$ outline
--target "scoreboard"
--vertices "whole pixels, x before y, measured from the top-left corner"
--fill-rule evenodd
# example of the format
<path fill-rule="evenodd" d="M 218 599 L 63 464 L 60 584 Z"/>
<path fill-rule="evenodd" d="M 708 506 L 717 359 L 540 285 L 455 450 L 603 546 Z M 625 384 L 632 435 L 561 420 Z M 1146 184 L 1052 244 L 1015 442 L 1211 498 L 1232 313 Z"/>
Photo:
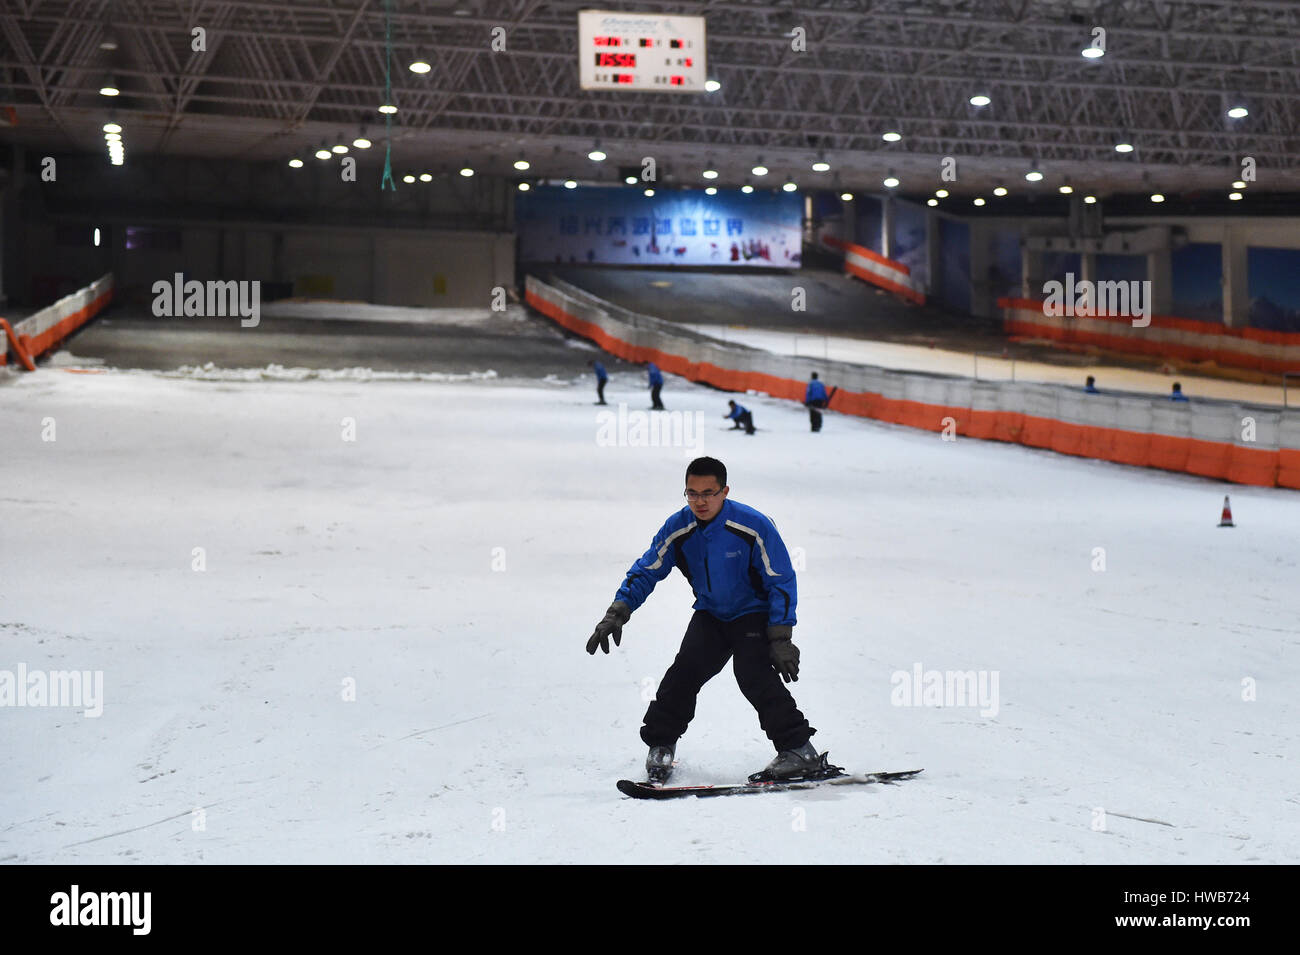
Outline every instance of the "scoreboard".
<path fill-rule="evenodd" d="M 578 13 L 580 87 L 587 90 L 608 89 L 665 92 L 704 92 L 706 78 L 705 17 L 583 10 Z"/>

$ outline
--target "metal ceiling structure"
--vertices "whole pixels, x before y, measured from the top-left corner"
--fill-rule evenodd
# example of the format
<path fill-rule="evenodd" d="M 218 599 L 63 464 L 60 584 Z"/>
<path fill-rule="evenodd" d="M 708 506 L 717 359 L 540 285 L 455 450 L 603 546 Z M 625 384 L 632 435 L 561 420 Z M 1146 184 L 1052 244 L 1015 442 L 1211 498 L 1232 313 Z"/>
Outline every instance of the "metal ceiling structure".
<path fill-rule="evenodd" d="M 759 158 L 772 170 L 763 185 L 791 177 L 804 186 L 879 190 L 881 177 L 893 171 L 913 193 L 944 185 L 956 194 L 976 194 L 1002 183 L 1025 192 L 1024 172 L 1039 163 L 1044 193 L 1065 182 L 1095 192 L 1226 190 L 1244 156 L 1256 159 L 1259 189 L 1300 192 L 1300 0 L 807 0 L 578 2 L 574 0 L 391 0 L 395 115 L 393 153 L 396 172 L 442 171 L 466 162 L 487 173 L 515 176 L 510 164 L 522 154 L 532 162 L 529 176 L 616 181 L 617 168 L 653 155 L 670 182 L 696 184 L 706 164 L 720 170 L 718 184 L 739 185 Z M 16 120 L 0 137 L 45 150 L 103 152 L 102 126 L 110 112 L 123 127 L 129 156 L 140 152 L 269 160 L 305 157 L 323 140 L 351 142 L 363 125 L 377 146 L 383 138 L 386 0 L 4 0 L 0 10 L 0 111 L 11 106 Z M 712 94 L 582 91 L 577 79 L 577 12 L 586 8 L 704 15 L 708 22 L 708 71 L 722 86 Z M 1100 26 L 1105 32 L 1105 56 L 1090 60 L 1080 55 Z M 942 157 L 957 159 L 957 182 L 940 182 Z M 111 100 L 96 92 L 111 73 L 123 92 Z M 596 139 L 610 156 L 598 165 L 585 157 Z M 194 27 L 206 30 L 206 51 L 190 49 Z M 808 169 L 820 152 L 831 165 L 830 173 Z M 1249 116 L 1230 120 L 1225 110 L 1241 102 Z M 406 69 L 417 58 L 432 65 L 423 76 Z M 1113 149 L 1121 135 L 1133 141 L 1131 154 Z M 990 96 L 988 107 L 969 105 L 975 92 Z M 890 144 L 880 137 L 891 128 L 903 138 Z M 506 49 L 491 48 L 496 28 Z"/>

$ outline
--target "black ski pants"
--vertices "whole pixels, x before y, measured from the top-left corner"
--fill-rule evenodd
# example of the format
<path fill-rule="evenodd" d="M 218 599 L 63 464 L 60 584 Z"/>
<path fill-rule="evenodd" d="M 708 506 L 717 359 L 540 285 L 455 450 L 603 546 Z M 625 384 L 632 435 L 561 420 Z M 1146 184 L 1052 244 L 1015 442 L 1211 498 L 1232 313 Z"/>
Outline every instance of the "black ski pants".
<path fill-rule="evenodd" d="M 823 416 L 819 409 L 826 407 L 826 402 L 818 399 L 817 401 L 809 402 L 807 406 L 810 412 L 810 423 L 812 432 L 817 432 L 821 430 L 823 420 Z"/>
<path fill-rule="evenodd" d="M 760 725 L 778 752 L 802 747 L 815 732 L 798 708 L 791 694 L 771 664 L 766 629 L 767 613 L 748 614 L 730 621 L 722 621 L 706 611 L 697 610 L 692 617 L 678 653 L 659 685 L 656 697 L 645 714 L 640 736 L 647 746 L 672 745 L 684 734 L 695 713 L 696 701 L 701 688 L 731 660 L 737 682 L 743 694 L 758 713 Z"/>

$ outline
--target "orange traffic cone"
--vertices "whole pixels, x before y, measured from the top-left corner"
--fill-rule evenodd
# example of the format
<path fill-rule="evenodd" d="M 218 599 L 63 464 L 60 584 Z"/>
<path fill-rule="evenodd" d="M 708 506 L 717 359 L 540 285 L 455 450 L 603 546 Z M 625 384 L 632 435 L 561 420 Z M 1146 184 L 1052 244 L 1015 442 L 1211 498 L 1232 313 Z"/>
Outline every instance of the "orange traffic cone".
<path fill-rule="evenodd" d="M 1220 523 L 1216 526 L 1223 527 L 1235 527 L 1232 517 L 1230 507 L 1228 495 L 1225 496 Z"/>

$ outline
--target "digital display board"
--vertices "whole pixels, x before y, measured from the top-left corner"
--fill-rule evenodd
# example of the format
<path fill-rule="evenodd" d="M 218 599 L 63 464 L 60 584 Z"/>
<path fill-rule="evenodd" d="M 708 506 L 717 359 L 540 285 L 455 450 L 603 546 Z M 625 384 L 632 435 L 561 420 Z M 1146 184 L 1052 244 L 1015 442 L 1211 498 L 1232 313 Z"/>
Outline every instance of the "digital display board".
<path fill-rule="evenodd" d="M 585 10 L 578 13 L 580 87 L 587 90 L 610 89 L 663 92 L 704 92 L 707 78 L 704 17 Z"/>

